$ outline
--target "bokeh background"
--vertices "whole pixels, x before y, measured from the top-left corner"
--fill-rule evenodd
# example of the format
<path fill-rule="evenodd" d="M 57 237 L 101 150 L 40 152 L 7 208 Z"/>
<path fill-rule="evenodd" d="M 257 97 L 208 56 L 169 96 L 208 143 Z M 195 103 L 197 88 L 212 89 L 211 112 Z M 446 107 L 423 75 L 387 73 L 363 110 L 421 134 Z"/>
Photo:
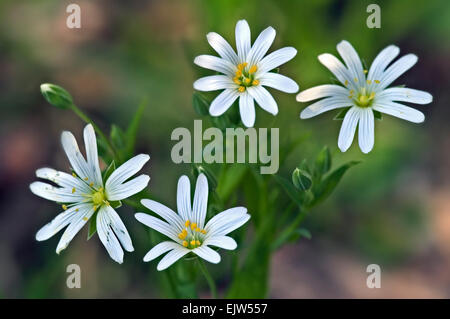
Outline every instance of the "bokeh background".
<path fill-rule="evenodd" d="M 306 105 L 295 102 L 295 96 L 272 91 L 279 103 L 280 112 L 276 118 L 258 109 L 256 125 L 260 127 L 282 127 L 292 135 L 309 134 L 309 140 L 303 143 L 280 171 L 290 172 L 303 158 L 311 159 L 324 144 L 330 145 L 335 163 L 361 158 L 364 163 L 348 171 L 336 193 L 309 216 L 304 226 L 312 232 L 312 239 L 286 246 L 274 256 L 272 263 L 270 297 L 279 298 L 353 297 L 364 298 L 450 297 L 450 95 L 449 91 L 450 63 L 450 2 L 445 0 L 355 1 L 292 1 L 180 0 L 136 1 L 76 0 L 82 11 L 82 29 L 67 29 L 66 22 L 68 1 L 33 1 L 1 0 L 0 8 L 0 297 L 15 298 L 71 297 L 103 298 L 107 297 L 138 298 L 163 297 L 156 285 L 156 263 L 143 263 L 141 258 L 150 247 L 145 228 L 133 219 L 133 211 L 123 207 L 119 211 L 135 243 L 135 253 L 125 255 L 124 265 L 115 264 L 107 255 L 97 237 L 86 242 L 87 226 L 58 257 L 54 252 L 60 236 L 41 243 L 34 241 L 35 232 L 58 213 L 56 205 L 32 195 L 27 185 L 34 180 L 34 170 L 45 165 L 63 170 L 69 168 L 58 138 L 62 130 L 71 130 L 80 140 L 84 124 L 73 113 L 50 107 L 40 95 L 39 84 L 49 82 L 63 86 L 74 96 L 76 103 L 107 131 L 113 122 L 125 128 L 142 98 L 147 97 L 149 102 L 139 134 L 138 149 L 151 155 L 150 164 L 144 168 L 151 175 L 150 190 L 169 205 L 174 205 L 176 184 L 179 175 L 189 172 L 189 166 L 174 165 L 170 158 L 172 130 L 178 126 L 193 128 L 193 120 L 198 117 L 192 107 L 193 80 L 208 73 L 192 64 L 195 55 L 213 53 L 204 36 L 214 30 L 234 44 L 234 26 L 239 19 L 246 18 L 252 28 L 252 41 L 261 30 L 270 25 L 277 29 L 277 37 L 270 51 L 286 46 L 295 46 L 299 52 L 293 60 L 282 66 L 282 72 L 296 80 L 302 89 L 329 82 L 331 75 L 316 59 L 323 52 L 337 54 L 335 46 L 342 39 L 350 40 L 368 66 L 379 51 L 391 43 L 401 47 L 401 54 L 414 53 L 419 56 L 419 63 L 394 83 L 432 92 L 433 104 L 416 107 L 426 114 L 426 122 L 418 125 L 385 116 L 376 123 L 376 141 L 374 151 L 364 156 L 355 143 L 345 155 L 336 148 L 340 124 L 331 113 L 306 121 L 299 120 L 299 113 Z M 82 270 L 82 289 L 66 288 L 66 265 L 78 263 Z M 366 267 L 374 262 L 382 268 L 382 289 L 366 288 Z M 366 8 L 372 2 L 381 6 L 381 29 L 368 29 Z"/>

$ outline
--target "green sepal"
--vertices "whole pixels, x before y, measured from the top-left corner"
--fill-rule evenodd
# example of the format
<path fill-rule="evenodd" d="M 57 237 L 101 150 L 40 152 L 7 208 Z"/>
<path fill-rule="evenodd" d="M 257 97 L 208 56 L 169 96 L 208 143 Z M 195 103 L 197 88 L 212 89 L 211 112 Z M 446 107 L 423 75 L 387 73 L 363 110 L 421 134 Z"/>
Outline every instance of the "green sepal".
<path fill-rule="evenodd" d="M 43 83 L 40 87 L 41 92 L 44 97 L 50 104 L 54 106 L 62 109 L 66 109 L 70 108 L 73 104 L 73 100 L 71 95 L 63 88 L 57 85 L 48 83 Z"/>

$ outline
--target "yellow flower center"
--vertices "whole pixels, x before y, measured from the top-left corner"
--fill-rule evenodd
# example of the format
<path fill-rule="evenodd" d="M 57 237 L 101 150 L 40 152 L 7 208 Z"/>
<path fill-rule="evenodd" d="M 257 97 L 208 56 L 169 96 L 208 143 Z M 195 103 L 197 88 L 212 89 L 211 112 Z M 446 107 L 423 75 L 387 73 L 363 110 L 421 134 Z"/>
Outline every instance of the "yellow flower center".
<path fill-rule="evenodd" d="M 197 224 L 189 221 L 190 220 L 187 220 L 184 225 L 185 226 L 178 235 L 179 239 L 183 240 L 182 245 L 187 248 L 192 249 L 196 248 L 202 245 L 205 236 L 207 232 L 203 229 L 199 228 Z"/>
<path fill-rule="evenodd" d="M 357 106 L 361 107 L 363 108 L 368 107 L 372 104 L 373 100 L 375 97 L 375 92 L 368 93 L 366 89 L 367 88 L 362 88 L 360 92 L 356 95 L 354 95 L 354 91 L 350 89 L 350 93 L 349 98 L 354 100 Z"/>
<path fill-rule="evenodd" d="M 259 80 L 255 79 L 255 73 L 256 73 L 258 69 L 256 65 L 249 66 L 247 62 L 245 62 L 237 65 L 237 69 L 235 73 L 235 77 L 233 79 L 234 82 L 239 85 L 238 90 L 240 93 L 245 92 L 245 91 L 248 87 L 255 86 L 259 85 Z"/>
<path fill-rule="evenodd" d="M 99 189 L 94 192 L 91 196 L 94 206 L 98 206 L 103 204 L 107 204 L 108 206 L 109 202 L 106 199 L 105 192 L 104 194 L 104 190 L 101 186 Z"/>

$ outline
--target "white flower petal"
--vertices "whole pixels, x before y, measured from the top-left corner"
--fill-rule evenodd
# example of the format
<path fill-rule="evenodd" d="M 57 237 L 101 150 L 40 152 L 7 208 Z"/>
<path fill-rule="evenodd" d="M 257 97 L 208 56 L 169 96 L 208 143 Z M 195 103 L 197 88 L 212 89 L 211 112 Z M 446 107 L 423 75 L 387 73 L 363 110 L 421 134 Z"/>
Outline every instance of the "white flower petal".
<path fill-rule="evenodd" d="M 135 216 L 136 219 L 147 226 L 159 232 L 164 235 L 165 235 L 176 242 L 180 242 L 180 240 L 176 231 L 171 225 L 159 219 L 147 214 L 143 213 L 136 213 Z"/>
<path fill-rule="evenodd" d="M 144 262 L 148 262 L 157 258 L 161 255 L 171 250 L 173 250 L 179 247 L 180 245 L 174 242 L 170 241 L 166 241 L 160 243 L 155 246 L 144 256 L 143 260 Z"/>
<path fill-rule="evenodd" d="M 232 238 L 228 236 L 216 236 L 208 238 L 204 241 L 204 245 L 216 246 L 217 247 L 229 250 L 233 250 L 237 248 L 237 244 L 235 240 Z"/>
<path fill-rule="evenodd" d="M 355 84 L 352 75 L 348 69 L 344 66 L 342 62 L 338 60 L 335 56 L 331 54 L 325 53 L 326 54 L 321 54 L 318 58 L 321 63 L 330 70 L 333 74 L 342 84 L 346 85 L 346 87 L 355 91 L 359 91 L 359 87 Z"/>
<path fill-rule="evenodd" d="M 178 247 L 174 249 L 165 255 L 158 264 L 157 266 L 157 270 L 160 271 L 164 270 L 170 266 L 185 255 L 191 251 L 179 245 L 178 246 Z"/>
<path fill-rule="evenodd" d="M 211 263 L 213 263 L 215 264 L 220 262 L 221 258 L 219 254 L 217 252 L 210 248 L 204 245 L 191 250 L 194 253 L 203 259 Z"/>
<path fill-rule="evenodd" d="M 337 50 L 343 59 L 348 68 L 352 75 L 352 78 L 357 78 L 360 84 L 365 82 L 365 76 L 363 72 L 363 69 L 361 61 L 356 51 L 353 47 L 349 42 L 344 40 L 340 42 L 337 46 Z"/>
<path fill-rule="evenodd" d="M 184 222 L 182 218 L 172 210 L 166 206 L 153 200 L 148 199 L 145 199 L 141 200 L 142 205 L 149 209 L 160 216 L 170 224 L 181 229 L 184 228 Z"/>
<path fill-rule="evenodd" d="M 229 61 L 215 56 L 207 55 L 199 55 L 201 56 L 197 56 L 194 60 L 194 63 L 201 67 L 222 73 L 230 77 L 234 76 L 236 70 L 236 66 L 234 65 Z"/>
<path fill-rule="evenodd" d="M 143 190 L 147 186 L 150 179 L 149 175 L 141 175 L 122 184 L 114 184 L 105 189 L 105 194 L 108 200 L 112 201 L 116 201 L 125 199 L 133 195 L 138 193 Z"/>
<path fill-rule="evenodd" d="M 66 188 L 55 187 L 55 186 L 45 183 L 41 182 L 33 182 L 30 186 L 30 190 L 36 195 L 49 200 L 61 203 L 70 203 L 81 202 L 86 199 L 80 191 L 75 191 L 73 194 L 70 189 Z"/>
<path fill-rule="evenodd" d="M 218 116 L 222 115 L 225 111 L 227 111 L 238 97 L 239 95 L 237 90 L 233 89 L 226 89 L 216 97 L 212 102 L 209 111 L 212 116 Z"/>
<path fill-rule="evenodd" d="M 114 233 L 119 240 L 121 244 L 125 249 L 126 251 L 130 252 L 134 251 L 131 238 L 126 228 L 121 219 L 117 213 L 112 207 L 104 205 L 102 208 L 105 215 L 105 220 L 109 220 L 109 224 Z"/>
<path fill-rule="evenodd" d="M 338 141 L 338 146 L 343 153 L 351 146 L 353 140 L 360 115 L 360 108 L 356 107 L 351 107 L 348 111 L 345 116 L 340 130 Z"/>
<path fill-rule="evenodd" d="M 58 254 L 65 249 L 74 237 L 92 216 L 95 211 L 92 205 L 87 205 L 80 208 L 78 212 L 76 212 L 75 217 L 72 219 L 70 224 L 65 231 L 62 236 L 58 244 L 56 249 L 56 253 Z"/>
<path fill-rule="evenodd" d="M 325 85 L 321 85 L 305 90 L 301 92 L 297 95 L 296 100 L 300 102 L 306 102 L 326 97 L 339 96 L 348 97 L 349 91 L 345 88 L 341 86 L 332 84 L 327 84 Z"/>
<path fill-rule="evenodd" d="M 105 206 L 102 206 L 97 214 L 96 223 L 97 233 L 102 243 L 106 249 L 110 257 L 115 261 L 121 264 L 123 261 L 123 257 L 124 253 L 119 241 L 111 228 L 111 221 Z"/>
<path fill-rule="evenodd" d="M 358 127 L 359 127 L 358 135 L 360 148 L 363 153 L 368 153 L 373 149 L 374 143 L 374 117 L 373 112 L 371 108 L 360 109 L 360 119 Z"/>
<path fill-rule="evenodd" d="M 253 126 L 255 122 L 255 111 L 254 100 L 252 96 L 246 92 L 240 96 L 239 101 L 239 108 L 241 119 L 243 123 L 246 127 L 253 127 Z"/>
<path fill-rule="evenodd" d="M 75 138 L 71 132 L 65 131 L 61 134 L 61 141 L 63 148 L 72 167 L 75 172 L 79 177 L 83 179 L 87 178 L 92 181 L 95 177 L 90 175 L 92 175 L 87 163 L 80 151 L 77 143 Z"/>
<path fill-rule="evenodd" d="M 310 105 L 301 112 L 300 118 L 307 119 L 331 110 L 339 108 L 351 106 L 353 104 L 352 100 L 345 96 L 332 96 L 334 97 L 329 97 L 316 102 Z"/>
<path fill-rule="evenodd" d="M 207 76 L 199 79 L 195 81 L 193 85 L 195 90 L 204 91 L 212 91 L 226 89 L 237 89 L 238 85 L 233 82 L 228 76 L 222 75 L 215 75 L 211 76 Z"/>
<path fill-rule="evenodd" d="M 76 217 L 81 213 L 79 212 L 87 212 L 92 205 L 84 203 L 84 204 L 75 205 L 69 208 L 63 212 L 57 215 L 52 221 L 48 223 L 39 230 L 36 235 L 36 240 L 41 241 L 49 239 L 69 224 L 73 222 Z"/>
<path fill-rule="evenodd" d="M 393 88 L 389 88 L 384 90 L 376 95 L 377 101 L 396 101 L 413 103 L 418 104 L 427 104 L 432 102 L 433 98 L 430 93 L 424 91 L 407 88 L 399 88 L 395 87 Z"/>
<path fill-rule="evenodd" d="M 192 209 L 191 202 L 191 195 L 190 182 L 189 178 L 185 175 L 184 175 L 179 178 L 177 188 L 177 208 L 178 212 L 184 221 L 189 220 L 191 213 Z"/>
<path fill-rule="evenodd" d="M 373 109 L 385 114 L 386 114 L 415 123 L 420 123 L 424 121 L 425 117 L 423 113 L 415 109 L 398 103 L 385 101 L 386 102 L 376 102 L 373 107 Z"/>
<path fill-rule="evenodd" d="M 400 52 L 400 50 L 397 46 L 391 45 L 381 51 L 376 57 L 372 63 L 367 78 L 372 81 L 381 79 L 382 74 L 386 68 Z"/>
<path fill-rule="evenodd" d="M 150 158 L 150 156 L 146 154 L 140 154 L 130 159 L 117 168 L 109 177 L 105 184 L 105 190 L 112 189 L 118 187 L 128 179 L 139 171 Z"/>
<path fill-rule="evenodd" d="M 268 72 L 263 75 L 260 79 L 260 84 L 264 86 L 268 86 L 286 93 L 296 93 L 299 89 L 299 88 L 296 82 L 291 79 L 290 78 L 280 74 Z"/>
<path fill-rule="evenodd" d="M 249 87 L 247 90 L 249 94 L 253 97 L 261 108 L 270 113 L 274 115 L 278 114 L 278 109 L 277 104 L 273 97 L 272 96 L 264 87 L 260 86 L 252 86 L 254 87 Z"/>
<path fill-rule="evenodd" d="M 80 179 L 64 172 L 58 171 L 51 168 L 41 168 L 36 171 L 36 177 L 49 180 L 64 188 L 69 189 L 70 193 L 74 187 L 82 193 L 89 194 L 92 190 L 86 183 Z"/>
<path fill-rule="evenodd" d="M 84 129 L 84 137 L 88 169 L 93 179 L 88 182 L 92 182 L 96 188 L 102 187 L 103 185 L 101 173 L 99 165 L 98 155 L 97 142 L 94 129 L 92 125 L 88 124 Z"/>
<path fill-rule="evenodd" d="M 207 39 L 212 48 L 224 59 L 225 59 L 236 65 L 239 63 L 237 55 L 234 51 L 230 44 L 220 35 L 214 32 L 211 32 L 207 34 Z"/>
<path fill-rule="evenodd" d="M 259 75 L 272 70 L 285 63 L 295 57 L 297 53 L 296 49 L 292 47 L 284 47 L 273 52 L 264 57 L 258 64 L 258 68 L 257 75 Z"/>
<path fill-rule="evenodd" d="M 268 27 L 259 34 L 253 45 L 248 53 L 246 60 L 250 66 L 255 65 L 262 59 L 267 52 L 270 47 L 275 39 L 276 33 L 275 29 L 271 27 Z"/>
<path fill-rule="evenodd" d="M 234 207 L 226 210 L 220 213 L 215 216 L 206 224 L 205 229 L 207 232 L 206 238 L 217 236 L 222 236 L 227 234 L 238 228 L 248 221 L 251 216 L 246 213 L 247 209 L 244 207 Z"/>
<path fill-rule="evenodd" d="M 413 66 L 417 62 L 418 58 L 415 54 L 409 54 L 402 57 L 386 69 L 383 73 L 380 79 L 379 89 L 383 89 L 390 85 L 390 84 Z"/>
<path fill-rule="evenodd" d="M 251 45 L 251 35 L 249 26 L 246 20 L 241 20 L 237 22 L 235 30 L 236 45 L 237 49 L 239 62 L 245 62 L 245 60 L 250 49 Z"/>
<path fill-rule="evenodd" d="M 192 212 L 192 220 L 200 226 L 197 227 L 203 228 L 205 224 L 205 220 L 207 211 L 208 195 L 208 182 L 206 177 L 203 173 L 198 176 L 196 184 Z"/>

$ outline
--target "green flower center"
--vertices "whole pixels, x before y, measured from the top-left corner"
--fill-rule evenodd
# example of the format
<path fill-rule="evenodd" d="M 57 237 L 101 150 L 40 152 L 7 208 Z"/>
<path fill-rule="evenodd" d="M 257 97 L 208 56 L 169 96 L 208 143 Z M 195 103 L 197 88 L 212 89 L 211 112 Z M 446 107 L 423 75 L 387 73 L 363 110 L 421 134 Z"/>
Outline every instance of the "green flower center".
<path fill-rule="evenodd" d="M 105 192 L 104 194 L 104 189 L 101 187 L 93 193 L 91 197 L 93 202 L 94 206 L 98 206 L 104 204 L 108 204 L 108 202 L 106 199 Z"/>
<path fill-rule="evenodd" d="M 360 92 L 359 92 L 357 96 L 353 96 L 353 92 L 351 90 L 349 98 L 353 99 L 355 101 L 356 105 L 362 108 L 365 108 L 371 106 L 373 101 L 375 97 L 375 93 L 374 92 L 368 93 L 366 89 L 367 88 L 362 88 Z"/>

